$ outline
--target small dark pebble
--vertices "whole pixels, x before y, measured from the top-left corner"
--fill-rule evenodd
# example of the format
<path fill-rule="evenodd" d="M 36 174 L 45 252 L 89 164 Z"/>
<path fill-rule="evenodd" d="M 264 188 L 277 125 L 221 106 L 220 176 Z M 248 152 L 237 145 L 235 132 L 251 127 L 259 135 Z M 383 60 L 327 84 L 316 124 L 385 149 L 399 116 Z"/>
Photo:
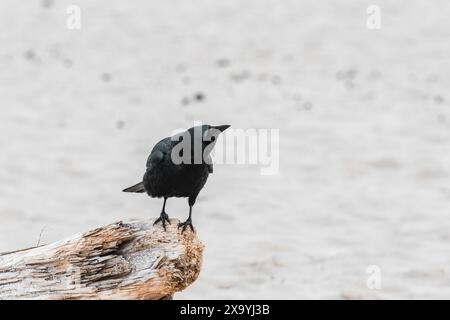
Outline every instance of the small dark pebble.
<path fill-rule="evenodd" d="M 185 85 L 189 85 L 191 82 L 191 78 L 187 76 L 185 76 L 181 78 L 181 82 Z"/>
<path fill-rule="evenodd" d="M 283 61 L 289 63 L 293 61 L 294 60 L 294 56 L 290 54 L 287 54 L 283 56 Z"/>
<path fill-rule="evenodd" d="M 435 103 L 438 104 L 442 104 L 444 102 L 444 98 L 442 96 L 438 95 L 436 95 L 435 97 L 434 95 L 434 99 L 433 97 Z"/>
<path fill-rule="evenodd" d="M 111 81 L 112 78 L 110 74 L 108 73 L 104 73 L 101 75 L 101 79 L 103 82 L 107 82 Z"/>
<path fill-rule="evenodd" d="M 297 93 L 295 94 L 293 94 L 292 98 L 293 100 L 298 102 L 299 101 L 301 100 L 301 95 Z"/>
<path fill-rule="evenodd" d="M 200 102 L 204 100 L 205 99 L 205 95 L 203 93 L 199 92 L 200 93 L 196 93 L 194 97 L 196 101 L 199 101 Z"/>
<path fill-rule="evenodd" d="M 70 59 L 63 59 L 62 64 L 63 62 L 63 66 L 67 68 L 71 68 L 73 65 L 73 61 Z"/>
<path fill-rule="evenodd" d="M 182 98 L 181 102 L 183 105 L 188 105 L 190 102 L 189 98 L 187 97 L 183 97 L 183 100 Z"/>
<path fill-rule="evenodd" d="M 306 102 L 303 104 L 303 108 L 306 110 L 311 110 L 313 106 L 311 102 Z"/>
<path fill-rule="evenodd" d="M 49 8 L 53 6 L 53 0 L 42 0 L 41 5 L 42 3 L 42 7 L 47 8 Z"/>
<path fill-rule="evenodd" d="M 216 65 L 221 68 L 225 68 L 229 66 L 231 63 L 231 61 L 229 59 L 223 58 L 221 59 L 220 59 L 216 61 Z"/>
<path fill-rule="evenodd" d="M 357 74 L 357 70 L 353 69 L 350 69 L 346 71 L 338 71 L 336 74 L 336 78 L 339 80 L 351 80 L 355 78 Z"/>
<path fill-rule="evenodd" d="M 357 74 L 357 70 L 353 69 L 351 69 L 347 71 L 347 74 L 348 78 L 353 79 L 355 78 Z"/>
<path fill-rule="evenodd" d="M 183 64 L 178 64 L 176 67 L 176 72 L 180 73 L 184 73 L 182 72 L 186 71 L 187 67 Z"/>
<path fill-rule="evenodd" d="M 36 55 L 34 51 L 32 49 L 28 49 L 30 50 L 27 50 L 24 54 L 25 59 L 30 60 L 34 59 Z"/>
<path fill-rule="evenodd" d="M 251 76 L 251 75 L 250 71 L 246 70 L 244 70 L 238 73 L 233 73 L 231 74 L 231 78 L 232 80 L 237 82 L 241 82 L 250 78 Z"/>
<path fill-rule="evenodd" d="M 376 80 L 380 78 L 381 78 L 381 72 L 377 71 L 372 71 L 371 73 L 370 71 L 369 78 L 371 80 Z"/>
<path fill-rule="evenodd" d="M 121 129 L 123 129 L 125 125 L 125 122 L 122 120 L 118 120 L 116 123 L 116 128 L 120 130 Z"/>
<path fill-rule="evenodd" d="M 272 84 L 277 85 L 279 85 L 281 82 L 281 78 L 278 76 L 273 76 L 271 79 Z"/>
<path fill-rule="evenodd" d="M 62 119 L 58 121 L 58 127 L 62 128 L 66 128 L 67 126 L 67 121 L 63 119 Z"/>

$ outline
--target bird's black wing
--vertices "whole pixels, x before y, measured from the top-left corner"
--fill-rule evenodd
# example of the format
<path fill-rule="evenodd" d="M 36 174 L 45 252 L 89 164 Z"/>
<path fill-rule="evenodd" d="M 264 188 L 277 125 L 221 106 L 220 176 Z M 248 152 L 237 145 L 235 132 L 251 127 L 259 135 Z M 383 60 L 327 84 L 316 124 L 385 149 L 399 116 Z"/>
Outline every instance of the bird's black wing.
<path fill-rule="evenodd" d="M 172 146 L 170 138 L 165 138 L 156 144 L 152 150 L 147 160 L 146 167 L 147 165 L 147 170 L 149 170 L 154 166 L 163 160 L 165 156 L 170 155 L 171 150 Z"/>
<path fill-rule="evenodd" d="M 164 158 L 164 153 L 158 150 L 154 151 L 153 151 L 148 158 L 146 166 L 147 168 L 147 170 L 149 170 L 158 163 Z"/>

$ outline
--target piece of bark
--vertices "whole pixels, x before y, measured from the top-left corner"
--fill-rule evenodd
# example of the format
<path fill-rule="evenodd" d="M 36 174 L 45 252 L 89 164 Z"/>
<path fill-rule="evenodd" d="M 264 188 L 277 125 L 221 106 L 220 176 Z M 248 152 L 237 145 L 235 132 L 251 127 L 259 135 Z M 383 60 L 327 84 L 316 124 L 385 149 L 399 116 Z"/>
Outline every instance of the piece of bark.
<path fill-rule="evenodd" d="M 195 233 L 187 230 L 183 233 L 177 227 L 179 220 L 172 219 L 165 232 L 160 224 L 153 226 L 153 221 L 134 220 L 127 222 L 118 222 L 44 246 L 0 254 L 0 299 L 171 299 L 174 293 L 184 289 L 197 279 L 201 268 L 203 248 Z"/>

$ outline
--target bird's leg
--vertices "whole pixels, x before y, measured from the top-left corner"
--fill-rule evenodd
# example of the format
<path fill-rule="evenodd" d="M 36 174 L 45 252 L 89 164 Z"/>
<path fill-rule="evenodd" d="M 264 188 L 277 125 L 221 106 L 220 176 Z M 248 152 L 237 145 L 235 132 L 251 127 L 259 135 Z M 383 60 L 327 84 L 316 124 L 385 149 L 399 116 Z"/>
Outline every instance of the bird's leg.
<path fill-rule="evenodd" d="M 192 224 L 192 220 L 191 218 L 193 205 L 195 204 L 195 198 L 189 198 L 189 214 L 188 218 L 185 222 L 181 223 L 180 222 L 178 226 L 179 228 L 181 227 L 183 228 L 182 232 L 184 232 L 188 226 L 189 226 L 193 233 L 195 230 Z"/>
<path fill-rule="evenodd" d="M 166 229 L 166 222 L 171 225 L 168 214 L 165 211 L 165 207 L 167 199 L 167 197 L 165 197 L 164 200 L 162 211 L 161 210 L 160 216 L 154 223 L 153 225 L 155 225 L 160 222 L 162 222 L 162 224 L 165 231 Z"/>
<path fill-rule="evenodd" d="M 182 232 L 184 232 L 188 226 L 189 226 L 193 233 L 195 230 L 192 224 L 192 218 L 191 220 L 192 210 L 192 206 L 190 206 L 189 212 L 189 216 L 187 220 L 185 222 L 181 223 L 179 223 L 178 228 L 182 227 Z"/>

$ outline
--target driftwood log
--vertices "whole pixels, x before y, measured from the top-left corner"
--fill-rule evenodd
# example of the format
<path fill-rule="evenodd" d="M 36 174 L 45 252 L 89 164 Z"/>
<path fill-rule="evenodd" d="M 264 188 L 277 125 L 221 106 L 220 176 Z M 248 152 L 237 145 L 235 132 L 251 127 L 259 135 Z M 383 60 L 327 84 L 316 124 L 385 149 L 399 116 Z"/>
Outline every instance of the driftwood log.
<path fill-rule="evenodd" d="M 165 232 L 161 225 L 153 226 L 153 221 L 139 221 L 119 222 L 77 235 L 55 243 L 33 248 L 0 254 L 0 299 L 171 299 L 174 293 L 184 289 L 197 279 L 201 268 L 203 247 L 196 234 L 187 229 L 183 234 L 177 227 L 179 220 L 173 219 Z"/>

